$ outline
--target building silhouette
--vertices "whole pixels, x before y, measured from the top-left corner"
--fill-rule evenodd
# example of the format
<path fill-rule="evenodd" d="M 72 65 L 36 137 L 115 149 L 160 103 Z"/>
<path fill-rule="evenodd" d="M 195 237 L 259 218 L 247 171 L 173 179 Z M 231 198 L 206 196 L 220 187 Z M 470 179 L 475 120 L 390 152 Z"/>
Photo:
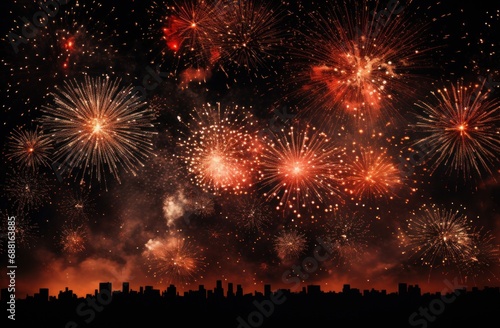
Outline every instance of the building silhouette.
<path fill-rule="evenodd" d="M 239 283 L 235 292 L 233 282 L 228 282 L 226 295 L 222 281 L 218 279 L 212 289 L 199 284 L 198 289 L 186 291 L 181 295 L 173 283 L 163 290 L 150 285 L 140 286 L 138 291 L 131 289 L 129 282 L 123 282 L 120 290 L 113 290 L 111 282 L 101 282 L 93 295 L 78 296 L 68 287 L 58 292 L 57 296 L 50 296 L 48 288 L 40 288 L 38 293 L 16 301 L 18 322 L 35 327 L 111 327 L 126 326 L 136 322 L 144 326 L 152 325 L 159 320 L 169 322 L 175 318 L 187 326 L 213 324 L 222 327 L 244 328 L 251 327 L 307 326 L 328 325 L 332 327 L 351 325 L 373 325 L 381 324 L 385 327 L 435 327 L 459 327 L 480 326 L 490 320 L 496 320 L 500 302 L 500 288 L 496 287 L 450 289 L 447 293 L 422 293 L 419 285 L 398 284 L 397 291 L 389 293 L 385 290 L 367 289 L 361 291 L 346 283 L 340 292 L 322 291 L 321 286 L 309 284 L 296 292 L 286 289 L 273 289 L 271 284 L 265 284 L 262 290 L 247 294 Z M 5 305 L 10 296 L 7 289 L 1 289 L 1 302 Z M 111 293 L 112 298 L 103 297 L 103 293 Z"/>

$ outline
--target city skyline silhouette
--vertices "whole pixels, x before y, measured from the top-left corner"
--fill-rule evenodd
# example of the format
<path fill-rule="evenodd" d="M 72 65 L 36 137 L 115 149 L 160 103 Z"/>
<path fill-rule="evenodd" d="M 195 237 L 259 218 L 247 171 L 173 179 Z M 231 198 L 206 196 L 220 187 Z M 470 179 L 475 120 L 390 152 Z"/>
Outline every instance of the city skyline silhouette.
<path fill-rule="evenodd" d="M 201 284 L 196 289 L 180 292 L 173 283 L 163 290 L 150 285 L 142 286 L 136 290 L 130 288 L 129 282 L 123 282 L 118 288 L 110 282 L 100 282 L 92 294 L 77 295 L 68 287 L 58 292 L 57 296 L 50 296 L 48 288 L 40 288 L 39 292 L 16 300 L 16 321 L 43 327 L 47 325 L 65 327 L 110 327 L 117 324 L 125 324 L 142 317 L 142 323 L 155 322 L 164 315 L 176 317 L 187 324 L 211 324 L 217 322 L 220 327 L 246 328 L 251 327 L 271 327 L 277 324 L 306 324 L 317 323 L 346 324 L 375 323 L 384 320 L 387 327 L 449 327 L 466 323 L 475 324 L 491 321 L 500 305 L 500 287 L 489 286 L 468 288 L 461 286 L 455 281 L 445 281 L 442 292 L 423 293 L 417 284 L 399 283 L 394 291 L 367 289 L 362 290 L 345 283 L 341 291 L 322 291 L 320 285 L 309 284 L 296 291 L 284 288 L 277 288 L 265 283 L 262 290 L 245 291 L 240 284 L 216 280 L 212 288 Z M 1 291 L 1 302 L 8 305 L 9 293 L 4 287 Z M 135 311 L 147 313 L 146 317 L 133 315 Z"/>

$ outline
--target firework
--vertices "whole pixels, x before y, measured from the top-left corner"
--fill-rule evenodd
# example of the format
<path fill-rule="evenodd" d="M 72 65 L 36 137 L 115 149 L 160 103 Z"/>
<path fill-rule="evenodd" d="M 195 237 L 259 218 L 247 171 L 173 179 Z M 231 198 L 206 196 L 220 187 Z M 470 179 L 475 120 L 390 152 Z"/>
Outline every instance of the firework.
<path fill-rule="evenodd" d="M 369 147 L 362 147 L 359 151 L 353 151 L 346 162 L 346 169 L 347 191 L 351 196 L 357 200 L 367 199 L 388 198 L 392 199 L 395 194 L 394 190 L 401 185 L 401 179 L 399 170 L 387 154 L 385 149 L 374 150 Z"/>
<path fill-rule="evenodd" d="M 232 214 L 238 222 L 244 229 L 251 230 L 255 230 L 261 232 L 263 232 L 268 225 L 269 225 L 272 218 L 272 209 L 270 205 L 258 196 L 251 194 L 241 198 L 236 204 L 236 207 Z"/>
<path fill-rule="evenodd" d="M 50 201 L 50 191 L 51 189 L 49 179 L 42 173 L 38 171 L 33 171 L 25 170 L 19 171 L 15 170 L 7 174 L 6 182 L 4 187 L 4 191 L 7 197 L 17 209 L 17 213 L 25 213 L 38 210 L 44 203 Z"/>
<path fill-rule="evenodd" d="M 58 208 L 62 214 L 68 218 L 67 223 L 77 222 L 81 222 L 88 221 L 95 212 L 95 205 L 88 189 L 82 188 L 78 188 L 78 189 L 65 192 L 61 198 L 61 201 Z"/>
<path fill-rule="evenodd" d="M 15 103 L 24 102 L 28 108 L 38 106 L 53 86 L 60 83 L 64 80 L 81 76 L 82 72 L 104 71 L 109 74 L 115 71 L 122 72 L 131 66 L 130 61 L 124 66 L 119 54 L 118 46 L 114 46 L 110 32 L 112 28 L 113 37 L 119 36 L 120 30 L 114 28 L 116 21 L 111 28 L 104 24 L 106 19 L 95 20 L 95 17 L 103 17 L 101 10 L 106 10 L 111 16 L 114 10 L 112 6 L 104 8 L 103 4 L 96 1 L 81 1 L 77 0 L 68 5 L 60 5 L 56 15 L 51 15 L 43 26 L 36 27 L 32 24 L 33 29 L 28 28 L 28 35 L 27 42 L 18 42 L 14 50 L 15 54 L 10 59 L 8 55 L 3 62 L 12 78 L 13 83 L 9 83 L 7 97 Z M 20 19 L 24 14 L 42 9 L 34 2 L 36 8 L 28 8 L 24 11 L 11 15 L 16 20 L 13 24 L 12 33 L 20 34 L 27 22 Z M 16 45 L 16 37 L 11 35 L 5 41 Z"/>
<path fill-rule="evenodd" d="M 209 217 L 215 213 L 215 201 L 213 195 L 209 193 L 197 191 L 191 194 L 191 206 L 195 215 L 202 217 Z"/>
<path fill-rule="evenodd" d="M 305 23 L 296 42 L 292 46 L 292 50 L 299 63 L 299 73 L 291 83 L 299 85 L 298 97 L 307 112 L 320 110 L 320 117 L 324 117 L 324 111 L 333 112 L 339 117 L 353 118 L 358 122 L 366 121 L 370 124 L 381 117 L 394 119 L 401 117 L 396 109 L 395 102 L 405 98 L 413 91 L 406 82 L 412 70 L 422 66 L 424 50 L 421 46 L 424 26 L 410 20 L 402 14 L 411 11 L 398 2 L 391 8 L 382 8 L 377 1 L 345 1 L 329 10 L 310 12 L 311 23 Z"/>
<path fill-rule="evenodd" d="M 148 263 L 148 270 L 155 278 L 159 279 L 159 283 L 179 283 L 186 284 L 190 282 L 195 281 L 205 265 L 204 258 L 201 254 L 201 250 L 194 245 L 187 239 L 174 236 L 163 240 L 149 240 L 146 244 L 145 256 Z"/>
<path fill-rule="evenodd" d="M 193 177 L 192 182 L 203 189 L 216 193 L 223 191 L 238 193 L 245 192 L 253 183 L 253 176 L 255 156 L 253 148 L 255 140 L 254 133 L 249 129 L 250 115 L 245 108 L 233 107 L 222 111 L 219 103 L 216 109 L 209 104 L 192 113 L 192 121 L 187 123 L 189 131 L 188 135 L 178 141 L 183 150 L 180 155 L 188 168 L 189 172 Z"/>
<path fill-rule="evenodd" d="M 333 257 L 338 263 L 347 264 L 360 260 L 367 250 L 368 248 L 368 242 L 371 237 L 370 230 L 370 224 L 365 221 L 360 215 L 356 213 L 341 215 L 336 213 L 326 224 L 326 233 L 323 239 Z"/>
<path fill-rule="evenodd" d="M 207 68 L 213 65 L 214 62 L 218 60 L 219 55 L 214 46 L 213 41 L 217 31 L 217 17 L 221 14 L 224 9 L 224 5 L 221 1 L 203 0 L 193 0 L 173 1 L 169 2 L 161 1 L 153 1 L 147 10 L 150 23 L 144 33 L 145 38 L 149 39 L 157 46 L 151 48 L 150 52 L 154 52 L 158 48 L 162 57 L 172 54 L 179 65 L 200 68 Z"/>
<path fill-rule="evenodd" d="M 172 6 L 167 6 L 167 10 L 170 12 L 166 17 L 162 31 L 165 44 L 170 50 L 180 54 L 181 57 L 188 57 L 190 64 L 194 64 L 198 67 L 210 66 L 219 58 L 213 43 L 216 32 L 217 17 L 222 9 L 219 1 L 190 0 L 181 2 L 177 2 Z"/>
<path fill-rule="evenodd" d="M 315 207 L 325 204 L 331 199 L 338 200 L 339 192 L 337 175 L 340 170 L 340 166 L 342 151 L 334 145 L 333 141 L 324 133 L 318 131 L 313 127 L 307 126 L 306 130 L 298 131 L 292 127 L 286 132 L 283 128 L 264 148 L 260 161 L 260 172 L 262 188 L 270 188 L 264 194 L 268 199 L 275 198 L 279 201 L 278 209 L 284 207 L 289 208 L 300 217 L 300 209 L 310 206 Z"/>
<path fill-rule="evenodd" d="M 467 254 L 469 257 L 465 264 L 465 270 L 468 276 L 474 279 L 490 275 L 494 276 L 495 269 L 500 265 L 500 248 L 492 231 L 482 229 L 476 229 L 471 233 L 472 241 L 472 247 L 471 252 Z"/>
<path fill-rule="evenodd" d="M 87 229 L 84 225 L 71 225 L 71 224 L 64 227 L 61 232 L 60 240 L 59 242 L 61 246 L 64 253 L 71 255 L 75 255 L 82 252 L 86 249 Z"/>
<path fill-rule="evenodd" d="M 15 218 L 14 224 L 15 230 L 15 239 L 16 247 L 23 249 L 30 249 L 34 246 L 39 230 L 39 226 L 37 223 L 30 220 L 23 214 L 17 214 L 13 215 L 10 213 L 6 213 L 1 210 L 0 209 L 2 238 L 3 248 L 7 243 L 7 232 L 9 231 L 8 218 L 14 216 Z"/>
<path fill-rule="evenodd" d="M 475 174 L 482 177 L 485 173 L 492 174 L 494 168 L 498 163 L 498 154 L 500 150 L 500 103 L 497 98 L 492 98 L 489 91 L 477 86 L 466 86 L 462 83 L 451 84 L 450 89 L 444 88 L 432 93 L 435 98 L 435 103 L 420 101 L 416 105 L 423 110 L 423 114 L 417 115 L 417 123 L 413 126 L 418 132 L 426 134 L 416 142 L 417 146 L 426 150 L 425 163 L 431 165 L 431 173 L 435 172 L 438 167 L 445 167 L 447 174 L 455 173 L 467 178 Z"/>
<path fill-rule="evenodd" d="M 307 244 L 307 240 L 305 234 L 301 232 L 294 230 L 286 231 L 288 230 L 284 230 L 274 239 L 274 249 L 277 255 L 281 260 L 286 262 L 296 260 L 298 256 L 304 252 L 306 248 Z"/>
<path fill-rule="evenodd" d="M 106 79 L 87 77 L 82 81 L 75 80 L 66 82 L 63 88 L 58 88 L 54 95 L 54 103 L 43 107 L 44 116 L 42 118 L 43 127 L 50 133 L 56 146 L 54 154 L 54 160 L 59 163 L 58 170 L 70 173 L 78 171 L 75 178 L 80 174 L 82 183 L 88 174 L 91 179 L 96 178 L 98 182 L 105 181 L 106 170 L 110 173 L 120 182 L 120 167 L 136 176 L 138 168 L 152 155 L 153 118 L 154 113 L 144 108 L 145 104 L 132 94 L 132 86 L 122 87 L 120 79 Z"/>
<path fill-rule="evenodd" d="M 266 66 L 270 60 L 278 58 L 276 51 L 282 44 L 284 35 L 281 24 L 283 18 L 282 11 L 264 2 L 256 0 L 238 1 L 228 4 L 222 14 L 217 16 L 218 20 L 216 24 L 216 35 L 214 38 L 214 45 L 220 58 L 221 65 L 227 64 L 237 67 L 243 67 L 248 70 L 258 69 Z"/>
<path fill-rule="evenodd" d="M 12 132 L 8 144 L 10 152 L 6 157 L 14 161 L 22 170 L 28 168 L 35 171 L 42 166 L 49 166 L 49 159 L 52 149 L 50 137 L 43 134 L 38 127 L 34 131 L 22 130 L 16 130 Z"/>
<path fill-rule="evenodd" d="M 221 206 L 222 212 L 221 214 L 232 223 L 245 232 L 252 232 L 265 233 L 266 229 L 270 226 L 273 216 L 273 210 L 269 203 L 258 194 L 250 193 L 240 196 L 236 199 L 232 197 L 228 197 L 222 200 Z"/>
<path fill-rule="evenodd" d="M 413 217 L 409 219 L 403 233 L 400 237 L 402 243 L 406 249 L 408 249 L 410 258 L 414 259 L 424 266 L 432 268 L 441 266 L 445 267 L 449 267 L 453 266 L 461 270 L 468 261 L 471 256 L 471 252 L 473 248 L 473 240 L 471 237 L 471 225 L 469 220 L 466 215 L 461 214 L 457 211 L 446 209 L 441 209 L 434 205 L 429 208 L 425 206 L 421 213 L 413 213 Z"/>

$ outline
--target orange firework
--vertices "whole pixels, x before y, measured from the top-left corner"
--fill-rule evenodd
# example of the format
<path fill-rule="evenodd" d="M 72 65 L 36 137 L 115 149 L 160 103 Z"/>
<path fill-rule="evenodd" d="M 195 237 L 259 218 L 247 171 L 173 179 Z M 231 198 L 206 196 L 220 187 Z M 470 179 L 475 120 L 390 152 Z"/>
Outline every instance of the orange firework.
<path fill-rule="evenodd" d="M 7 157 L 16 161 L 16 164 L 23 168 L 28 168 L 35 172 L 40 166 L 49 166 L 49 158 L 52 148 L 50 136 L 43 134 L 37 127 L 34 131 L 22 130 L 16 130 L 12 132 L 8 144 L 10 152 Z"/>
<path fill-rule="evenodd" d="M 202 188 L 216 193 L 222 191 L 241 193 L 253 184 L 253 176 L 255 157 L 253 149 L 255 144 L 254 132 L 247 129 L 253 125 L 248 123 L 251 115 L 245 108 L 233 107 L 222 111 L 219 103 L 215 109 L 209 103 L 200 109 L 196 109 L 191 116 L 193 122 L 188 122 L 189 135 L 179 141 L 184 151 L 181 155 L 188 167 L 189 173 L 193 175 L 192 181 Z"/>
<path fill-rule="evenodd" d="M 379 6 L 378 1 L 347 1 L 331 10 L 322 12 L 316 11 L 310 14 L 311 22 L 301 31 L 302 41 L 293 45 L 293 51 L 299 59 L 305 60 L 301 65 L 298 81 L 302 88 L 299 92 L 299 98 L 304 99 L 303 107 L 313 110 L 340 111 L 342 116 L 346 114 L 357 121 L 371 123 L 383 115 L 393 118 L 400 115 L 393 109 L 396 96 L 412 93 L 412 89 L 405 83 L 409 71 L 417 67 L 424 51 L 419 49 L 422 29 L 416 22 L 408 22 L 402 13 L 410 10 L 397 2 L 385 8 Z M 304 70 L 302 65 L 308 68 Z"/>
<path fill-rule="evenodd" d="M 305 234 L 301 232 L 294 230 L 283 230 L 275 237 L 274 242 L 274 249 L 276 253 L 280 260 L 286 262 L 295 260 L 307 247 L 307 240 Z"/>
<path fill-rule="evenodd" d="M 168 13 L 164 22 L 163 33 L 164 40 L 168 49 L 181 55 L 196 59 L 191 64 L 197 63 L 201 66 L 205 66 L 213 64 L 218 58 L 218 53 L 213 45 L 213 41 L 216 36 L 216 20 L 222 10 L 222 5 L 218 2 L 199 0 L 190 0 L 181 2 L 174 2 L 174 6 L 167 6 Z"/>
<path fill-rule="evenodd" d="M 437 101 L 433 103 L 421 101 L 416 105 L 424 111 L 417 115 L 417 123 L 413 126 L 418 132 L 426 134 L 415 143 L 427 151 L 425 163 L 431 163 L 431 174 L 439 167 L 446 166 L 446 173 L 462 174 L 464 178 L 469 178 L 474 172 L 478 176 L 485 174 L 492 174 L 499 163 L 498 158 L 500 151 L 500 101 L 496 98 L 491 97 L 489 90 L 484 90 L 484 85 L 479 87 L 471 85 L 468 87 L 459 82 L 449 88 L 444 88 L 432 93 Z"/>
<path fill-rule="evenodd" d="M 86 245 L 87 232 L 85 226 L 81 225 L 73 226 L 68 224 L 62 231 L 60 243 L 62 247 L 64 252 L 70 254 L 77 254 L 84 251 L 86 249 Z"/>
<path fill-rule="evenodd" d="M 224 6 L 224 10 L 221 14 L 217 15 L 217 34 L 214 40 L 214 44 L 220 57 L 220 64 L 226 64 L 237 67 L 243 67 L 248 70 L 258 69 L 267 66 L 274 59 L 278 59 L 277 51 L 284 39 L 284 31 L 282 25 L 283 15 L 284 11 L 279 9 L 279 6 L 275 6 L 276 3 L 257 0 L 249 0 L 245 1 L 234 1 Z"/>
<path fill-rule="evenodd" d="M 399 170 L 395 164 L 387 154 L 385 149 L 381 149 L 375 150 L 370 148 L 360 147 L 361 148 L 353 151 L 346 162 L 346 176 L 347 192 L 356 200 L 361 200 L 367 198 L 387 198 L 392 199 L 395 194 L 394 190 L 401 185 L 401 178 Z"/>
<path fill-rule="evenodd" d="M 369 247 L 369 242 L 373 237 L 370 228 L 370 224 L 363 216 L 356 212 L 340 214 L 337 210 L 326 217 L 328 219 L 325 225 L 324 231 L 323 241 L 326 247 L 331 254 L 331 261 L 333 265 L 349 265 L 361 260 L 366 253 Z"/>
<path fill-rule="evenodd" d="M 106 181 L 105 174 L 108 170 L 120 183 L 120 172 L 121 168 L 136 175 L 138 168 L 144 166 L 143 162 L 153 155 L 152 137 L 156 133 L 153 128 L 154 112 L 150 111 L 140 99 L 134 95 L 132 86 L 121 86 L 121 79 L 94 78 L 86 76 L 83 81 L 73 80 L 67 81 L 62 88 L 57 88 L 53 95 L 54 103 L 43 106 L 44 115 L 41 119 L 45 130 L 53 137 L 55 149 L 54 161 L 58 163 L 57 169 L 70 174 L 78 170 L 82 182 L 88 172 L 91 178 L 97 177 L 98 182 Z"/>
<path fill-rule="evenodd" d="M 304 131 L 296 131 L 292 126 L 288 132 L 281 130 L 281 134 L 276 136 L 275 140 L 269 140 L 261 156 L 261 170 L 260 175 L 263 188 L 271 188 L 264 194 L 269 198 L 276 198 L 279 202 L 278 209 L 284 206 L 292 209 L 300 218 L 299 208 L 310 206 L 316 207 L 338 196 L 338 186 L 337 175 L 341 169 L 340 165 L 342 150 L 336 147 L 330 138 L 324 133 L 318 131 L 309 125 Z"/>
<path fill-rule="evenodd" d="M 469 256 L 466 260 L 466 272 L 469 277 L 475 279 L 487 276 L 491 276 L 494 278 L 498 279 L 494 273 L 496 268 L 500 267 L 500 246 L 497 241 L 493 231 L 481 227 L 476 229 L 471 233 L 472 243 L 471 253 L 465 254 Z"/>
<path fill-rule="evenodd" d="M 403 254 L 408 254 L 409 258 L 431 269 L 441 267 L 451 267 L 457 269 L 461 273 L 470 263 L 471 259 L 475 256 L 474 247 L 472 220 L 457 210 L 439 208 L 435 203 L 429 206 L 424 205 L 417 211 L 412 212 L 410 217 L 398 237 L 403 248 Z"/>
<path fill-rule="evenodd" d="M 201 250 L 194 246 L 188 239 L 175 236 L 171 236 L 164 240 L 150 240 L 145 244 L 146 249 L 144 253 L 147 260 L 149 272 L 162 283 L 165 281 L 168 283 L 188 283 L 196 280 L 197 276 L 202 270 L 205 264 L 204 258 L 201 254 Z"/>

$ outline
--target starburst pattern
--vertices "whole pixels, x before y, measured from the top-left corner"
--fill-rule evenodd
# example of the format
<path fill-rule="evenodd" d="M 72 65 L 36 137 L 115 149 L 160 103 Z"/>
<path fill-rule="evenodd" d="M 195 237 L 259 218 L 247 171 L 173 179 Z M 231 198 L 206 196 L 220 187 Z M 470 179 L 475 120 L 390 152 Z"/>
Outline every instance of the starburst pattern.
<path fill-rule="evenodd" d="M 380 198 L 391 199 L 397 194 L 397 190 L 401 185 L 401 180 L 400 173 L 396 165 L 387 154 L 387 149 L 374 149 L 363 147 L 359 150 L 356 150 L 349 154 L 346 164 L 346 179 L 347 191 L 353 199 L 357 200 L 374 199 Z"/>
<path fill-rule="evenodd" d="M 205 265 L 202 250 L 198 249 L 191 241 L 185 238 L 176 236 L 172 236 L 162 240 L 149 240 L 146 244 L 145 256 L 147 260 L 149 272 L 162 283 L 178 283 L 185 284 L 194 281 L 199 273 L 203 271 Z"/>
<path fill-rule="evenodd" d="M 306 248 L 307 244 L 307 240 L 305 234 L 299 231 L 295 230 L 283 230 L 276 237 L 274 241 L 274 249 L 279 259 L 285 262 L 296 260 L 298 256 L 304 252 Z"/>
<path fill-rule="evenodd" d="M 473 247 L 472 230 L 472 225 L 470 219 L 465 215 L 450 209 L 442 209 L 435 205 L 429 207 L 424 206 L 420 212 L 412 213 L 411 217 L 407 220 L 407 224 L 403 231 L 401 238 L 402 243 L 408 251 L 408 256 L 424 266 L 431 268 L 445 266 L 450 266 L 456 268 L 461 271 L 470 258 Z"/>
<path fill-rule="evenodd" d="M 121 86 L 121 79 L 114 79 L 94 78 L 86 76 L 83 81 L 75 80 L 67 81 L 62 88 L 58 88 L 53 94 L 54 103 L 43 107 L 44 115 L 42 119 L 43 127 L 52 137 L 56 146 L 54 160 L 59 164 L 57 169 L 65 173 L 76 173 L 82 182 L 88 175 L 91 179 L 96 178 L 98 182 L 105 182 L 106 173 L 110 173 L 120 182 L 120 169 L 136 174 L 138 170 L 153 153 L 152 137 L 155 132 L 153 122 L 154 115 L 137 96 L 133 94 L 133 88 L 129 86 Z"/>
<path fill-rule="evenodd" d="M 343 151 L 325 134 L 309 126 L 303 130 L 292 127 L 288 131 L 282 130 L 274 140 L 267 141 L 260 159 L 260 168 L 261 184 L 268 199 L 275 198 L 279 201 L 278 208 L 291 208 L 293 212 L 300 216 L 300 209 L 309 206 L 317 207 L 323 205 L 328 206 L 332 202 L 339 201 L 340 197 L 338 178 L 338 174 L 341 169 L 341 158 Z"/>
<path fill-rule="evenodd" d="M 20 130 L 18 129 L 12 132 L 8 143 L 9 151 L 7 158 L 12 160 L 22 169 L 28 168 L 35 171 L 44 166 L 49 166 L 50 157 L 52 150 L 52 148 L 50 136 L 46 135 L 36 126 L 35 130 Z"/>
<path fill-rule="evenodd" d="M 69 224 L 64 226 L 61 232 L 59 242 L 62 248 L 63 252 L 69 255 L 75 255 L 85 251 L 88 236 L 87 229 L 84 225 L 79 225 Z"/>
<path fill-rule="evenodd" d="M 189 169 L 193 183 L 206 190 L 215 193 L 219 193 L 225 191 L 233 193 L 245 192 L 254 182 L 254 170 L 253 163 L 255 159 L 254 151 L 255 143 L 255 133 L 251 125 L 246 124 L 251 122 L 250 115 L 245 108 L 238 107 L 222 109 L 219 103 L 216 108 L 208 104 L 199 109 L 195 109 L 191 116 L 192 120 L 186 124 L 189 130 L 186 136 L 178 142 L 183 149 L 180 155 Z"/>
<path fill-rule="evenodd" d="M 481 87 L 467 86 L 460 82 L 456 83 L 432 93 L 436 101 L 420 101 L 416 104 L 423 112 L 417 116 L 417 122 L 413 127 L 425 135 L 416 141 L 416 145 L 420 146 L 428 151 L 425 163 L 429 165 L 432 173 L 436 172 L 437 168 L 445 167 L 445 173 L 460 175 L 465 178 L 487 174 L 492 174 L 494 170 L 499 164 L 497 155 L 500 151 L 500 103 L 497 98 L 493 97 L 488 90 Z"/>
<path fill-rule="evenodd" d="M 26 214 L 33 211 L 36 211 L 51 199 L 50 190 L 51 190 L 50 181 L 43 172 L 36 171 L 24 170 L 20 171 L 14 170 L 12 172 L 8 172 L 4 188 L 4 192 L 6 196 L 17 209 L 18 213 Z"/>
<path fill-rule="evenodd" d="M 345 214 L 340 214 L 336 212 L 327 220 L 323 241 L 332 257 L 332 261 L 339 265 L 344 264 L 348 265 L 361 260 L 368 250 L 369 244 L 373 236 L 370 230 L 370 225 L 359 213 Z"/>
<path fill-rule="evenodd" d="M 422 40 L 424 26 L 414 22 L 408 23 L 409 9 L 403 12 L 405 6 L 401 2 L 386 9 L 377 1 L 366 1 L 346 1 L 333 5 L 328 5 L 321 10 L 315 10 L 309 13 L 308 19 L 299 33 L 300 38 L 291 46 L 302 70 L 292 82 L 301 86 L 297 94 L 307 112 L 333 113 L 337 116 L 371 124 L 379 120 L 388 118 L 392 119 L 401 118 L 393 104 L 399 99 L 412 93 L 405 81 L 416 67 L 422 67 L 425 50 Z M 385 12 L 382 18 L 378 18 L 377 12 Z"/>

